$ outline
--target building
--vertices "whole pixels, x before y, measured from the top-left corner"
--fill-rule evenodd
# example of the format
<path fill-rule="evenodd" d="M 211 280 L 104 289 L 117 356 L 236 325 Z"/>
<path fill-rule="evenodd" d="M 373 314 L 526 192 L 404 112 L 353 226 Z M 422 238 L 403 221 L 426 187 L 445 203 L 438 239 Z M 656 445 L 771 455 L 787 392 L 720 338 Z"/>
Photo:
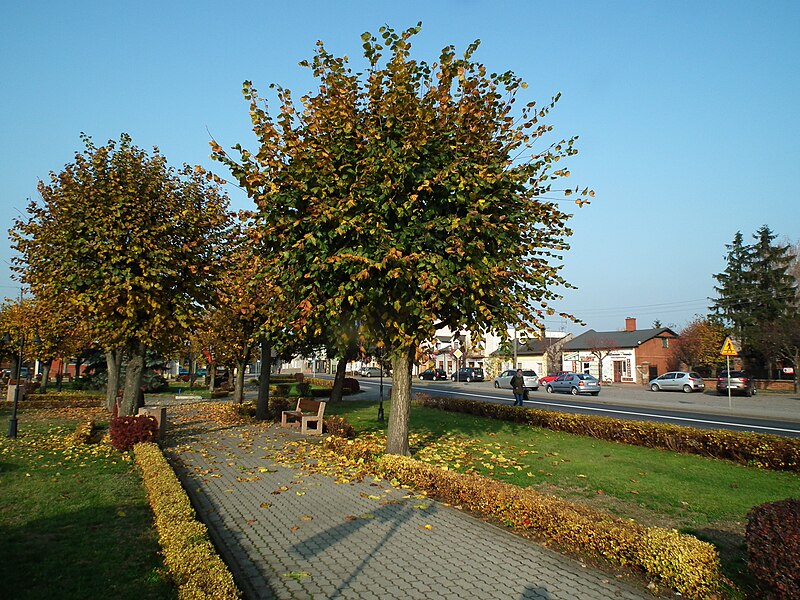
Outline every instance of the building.
<path fill-rule="evenodd" d="M 590 330 L 563 344 L 562 362 L 563 370 L 590 374 L 605 382 L 646 384 L 651 379 L 669 370 L 671 357 L 670 342 L 679 336 L 672 329 L 665 327 L 641 330 L 636 329 L 636 318 L 627 318 L 624 331 L 601 332 Z"/>

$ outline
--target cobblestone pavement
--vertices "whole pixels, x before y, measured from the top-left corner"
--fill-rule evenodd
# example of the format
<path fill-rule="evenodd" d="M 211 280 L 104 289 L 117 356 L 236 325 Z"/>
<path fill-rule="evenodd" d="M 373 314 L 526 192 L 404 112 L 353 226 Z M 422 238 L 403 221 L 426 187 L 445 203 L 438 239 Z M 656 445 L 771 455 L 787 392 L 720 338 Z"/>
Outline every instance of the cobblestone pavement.
<path fill-rule="evenodd" d="M 169 416 L 170 429 L 165 450 L 222 555 L 248 600 L 281 598 L 426 599 L 563 599 L 652 598 L 645 588 L 596 570 L 458 510 L 368 477 L 358 482 L 288 467 L 280 457 L 285 448 L 302 436 L 279 426 L 255 427 L 215 424 L 201 417 L 203 402 L 192 406 L 172 406 Z"/>

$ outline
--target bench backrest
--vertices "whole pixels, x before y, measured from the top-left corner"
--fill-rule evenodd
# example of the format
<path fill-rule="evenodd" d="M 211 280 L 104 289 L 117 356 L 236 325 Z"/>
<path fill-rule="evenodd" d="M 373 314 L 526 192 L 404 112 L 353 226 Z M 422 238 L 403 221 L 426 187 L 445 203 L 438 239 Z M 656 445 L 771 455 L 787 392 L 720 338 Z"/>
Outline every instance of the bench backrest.
<path fill-rule="evenodd" d="M 299 399 L 298 401 L 296 410 L 301 411 L 309 412 L 313 412 L 319 414 L 323 411 L 326 403 L 323 401 L 318 401 L 306 399 Z"/>

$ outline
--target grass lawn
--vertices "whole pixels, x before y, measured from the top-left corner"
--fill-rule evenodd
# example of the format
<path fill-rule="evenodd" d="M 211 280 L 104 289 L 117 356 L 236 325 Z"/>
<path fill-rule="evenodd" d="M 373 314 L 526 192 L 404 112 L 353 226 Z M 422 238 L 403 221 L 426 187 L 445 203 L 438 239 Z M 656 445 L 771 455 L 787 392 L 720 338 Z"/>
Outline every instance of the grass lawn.
<path fill-rule="evenodd" d="M 485 418 L 413 406 L 411 414 L 411 450 L 415 458 L 462 472 L 472 472 L 567 499 L 579 501 L 646 525 L 658 525 L 693 534 L 718 546 L 726 575 L 738 583 L 746 585 L 744 533 L 747 513 L 751 507 L 762 503 L 800 496 L 800 474 L 761 470 L 724 461 L 610 442 Z M 348 401 L 327 406 L 326 414 L 341 414 L 360 432 L 382 432 L 387 426 L 377 421 L 377 405 L 373 402 Z"/>
<path fill-rule="evenodd" d="M 19 434 L 16 440 L 0 438 L 0 592 L 0 598 L 29 599 L 66 599 L 107 598 L 138 600 L 177 598 L 175 590 L 165 578 L 151 510 L 133 463 L 122 459 L 122 455 L 109 447 L 96 444 L 75 446 L 70 443 L 70 436 L 78 423 L 85 420 L 93 411 L 85 409 L 63 409 L 56 411 L 36 411 L 23 409 L 19 412 Z M 0 409 L 0 424 L 6 426 L 11 411 Z M 94 411 L 95 419 L 105 418 L 105 411 Z"/>

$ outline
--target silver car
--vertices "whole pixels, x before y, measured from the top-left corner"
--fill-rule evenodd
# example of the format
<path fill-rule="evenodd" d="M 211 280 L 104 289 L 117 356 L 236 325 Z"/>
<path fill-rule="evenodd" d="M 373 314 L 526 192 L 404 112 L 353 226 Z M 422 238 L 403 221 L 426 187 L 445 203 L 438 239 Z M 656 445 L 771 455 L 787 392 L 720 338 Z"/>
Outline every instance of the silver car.
<path fill-rule="evenodd" d="M 503 372 L 498 376 L 494 378 L 494 387 L 497 388 L 511 389 L 511 380 L 516 373 L 515 369 L 510 369 Z M 523 370 L 523 375 L 524 387 L 529 390 L 537 390 L 539 386 L 539 381 L 536 372 L 532 370 Z"/>
<path fill-rule="evenodd" d="M 682 391 L 686 393 L 690 393 L 694 391 L 703 391 L 705 387 L 704 381 L 700 375 L 694 372 L 672 371 L 674 372 L 668 372 L 650 381 L 649 384 L 651 391 L 656 392 L 664 390 L 667 391 Z"/>
<path fill-rule="evenodd" d="M 594 376 L 580 373 L 566 373 L 557 377 L 555 380 L 548 382 L 546 389 L 548 393 L 560 392 L 565 393 L 571 393 L 572 395 L 589 394 L 596 396 L 600 393 L 601 389 L 600 383 Z"/>

